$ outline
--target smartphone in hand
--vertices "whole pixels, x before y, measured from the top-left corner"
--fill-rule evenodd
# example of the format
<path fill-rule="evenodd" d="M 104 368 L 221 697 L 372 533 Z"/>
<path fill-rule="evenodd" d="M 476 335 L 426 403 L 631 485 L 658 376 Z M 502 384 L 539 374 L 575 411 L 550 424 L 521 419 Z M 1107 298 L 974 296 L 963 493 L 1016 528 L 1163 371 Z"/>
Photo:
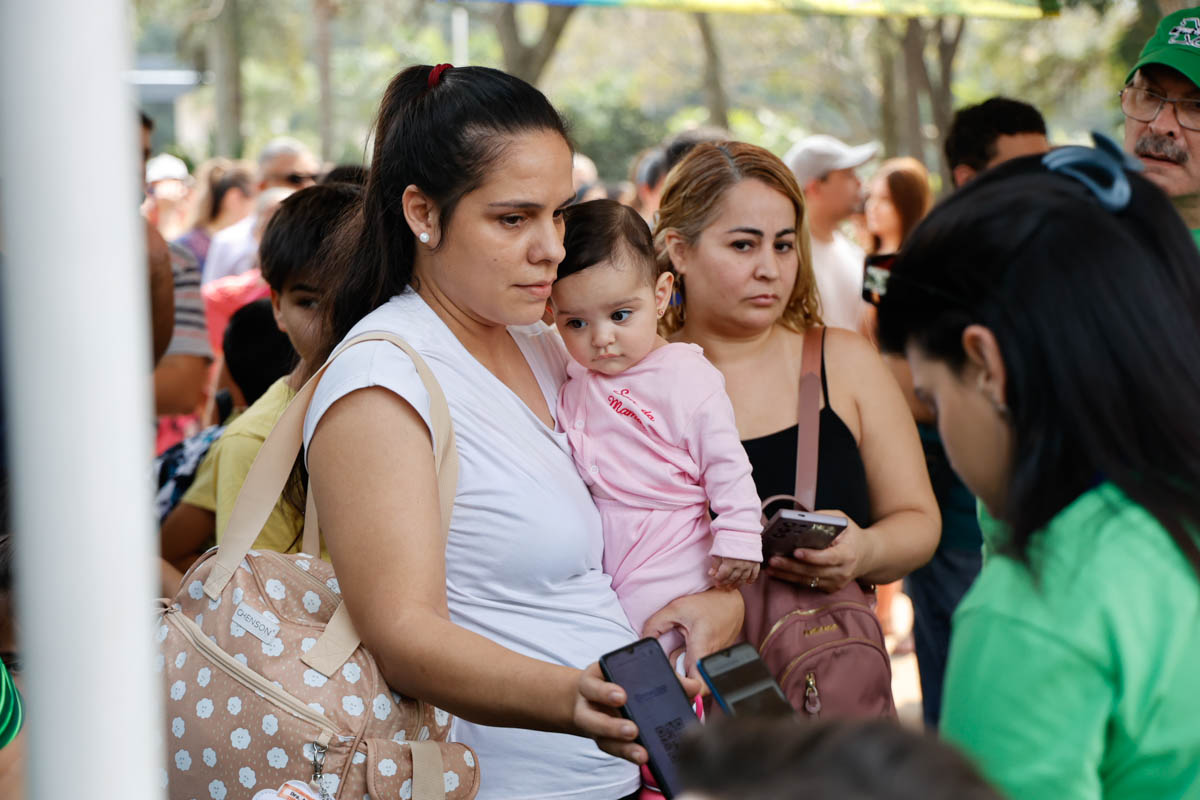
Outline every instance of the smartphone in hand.
<path fill-rule="evenodd" d="M 838 536 L 848 526 L 848 520 L 844 517 L 785 509 L 776 512 L 769 521 L 763 533 L 764 555 L 768 557 L 772 555 L 790 555 L 797 549 L 824 549 L 832 545 Z"/>
<path fill-rule="evenodd" d="M 648 752 L 650 770 L 664 796 L 669 800 L 681 790 L 677 764 L 678 750 L 685 729 L 698 722 L 695 712 L 661 646 L 655 638 L 646 638 L 600 657 L 599 664 L 606 680 L 619 685 L 625 690 L 627 699 L 621 713 L 638 726 L 638 741 Z"/>
<path fill-rule="evenodd" d="M 745 642 L 703 657 L 698 663 L 699 672 L 723 711 L 730 716 L 789 716 L 795 712 L 754 647 Z"/>

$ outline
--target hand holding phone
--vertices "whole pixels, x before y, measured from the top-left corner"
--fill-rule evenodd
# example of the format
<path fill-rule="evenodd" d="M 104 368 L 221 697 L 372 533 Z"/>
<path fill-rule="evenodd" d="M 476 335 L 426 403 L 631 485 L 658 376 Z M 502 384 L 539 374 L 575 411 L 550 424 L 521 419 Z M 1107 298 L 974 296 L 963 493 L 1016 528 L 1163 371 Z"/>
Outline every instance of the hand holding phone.
<path fill-rule="evenodd" d="M 611 755 L 638 764 L 645 763 L 647 758 L 644 748 L 636 742 L 636 726 L 622 715 L 621 707 L 626 694 L 606 679 L 597 661 L 579 673 L 571 716 L 571 731 L 576 734 L 594 739 L 601 750 Z"/>
<path fill-rule="evenodd" d="M 599 664 L 605 678 L 625 689 L 626 701 L 621 713 L 638 726 L 638 743 L 645 747 L 649 756 L 648 766 L 664 796 L 669 800 L 679 792 L 680 783 L 677 764 L 679 747 L 684 730 L 699 722 L 691 703 L 657 640 L 646 638 L 600 657 Z"/>

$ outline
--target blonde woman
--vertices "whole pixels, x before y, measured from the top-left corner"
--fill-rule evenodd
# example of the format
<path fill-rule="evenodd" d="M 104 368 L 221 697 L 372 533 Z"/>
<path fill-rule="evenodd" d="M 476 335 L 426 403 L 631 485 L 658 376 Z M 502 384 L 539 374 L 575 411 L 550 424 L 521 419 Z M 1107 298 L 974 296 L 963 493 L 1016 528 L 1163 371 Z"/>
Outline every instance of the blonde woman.
<path fill-rule="evenodd" d="M 675 274 L 680 296 L 664 317 L 664 332 L 670 340 L 697 343 L 725 377 L 740 437 L 751 461 L 759 497 L 793 493 L 802 343 L 807 328 L 821 325 L 801 192 L 790 170 L 772 153 L 753 145 L 731 142 L 699 144 L 668 176 L 659 212 L 656 246 L 661 265 Z M 790 557 L 774 556 L 765 565 L 768 576 L 832 593 L 855 579 L 868 584 L 894 581 L 927 561 L 937 545 L 940 521 L 913 419 L 896 382 L 870 343 L 847 329 L 826 330 L 821 369 L 823 388 L 816 502 L 818 509 L 846 517 L 851 523 L 828 550 L 797 550 Z"/>

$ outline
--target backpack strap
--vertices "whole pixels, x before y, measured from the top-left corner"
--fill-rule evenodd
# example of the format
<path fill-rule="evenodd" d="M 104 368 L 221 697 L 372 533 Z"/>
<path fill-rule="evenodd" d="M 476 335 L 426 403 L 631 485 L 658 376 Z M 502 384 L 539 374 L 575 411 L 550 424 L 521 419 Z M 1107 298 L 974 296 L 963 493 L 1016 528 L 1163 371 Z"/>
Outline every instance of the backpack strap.
<path fill-rule="evenodd" d="M 802 369 L 799 393 L 798 428 L 794 498 L 803 510 L 814 511 L 818 469 L 820 414 L 824 354 L 823 350 L 825 327 L 810 327 L 805 331 L 802 354 Z"/>
<path fill-rule="evenodd" d="M 799 390 L 795 482 L 794 495 L 780 494 L 769 496 L 761 501 L 762 516 L 761 521 L 764 527 L 768 525 L 766 509 L 778 501 L 791 501 L 793 505 L 804 511 L 814 511 L 818 467 L 820 416 L 820 403 L 823 390 L 824 370 L 823 359 L 824 327 L 811 327 L 805 331 L 802 352 L 802 367 Z"/>
<path fill-rule="evenodd" d="M 304 419 L 318 383 L 332 361 L 348 348 L 367 341 L 387 341 L 404 351 L 412 360 L 430 396 L 430 418 L 443 529 L 448 532 L 457 484 L 458 459 L 448 406 L 440 386 L 424 361 L 403 339 L 388 332 L 376 331 L 359 335 L 342 345 L 297 393 L 264 442 L 251 466 L 235 504 L 203 591 L 214 601 L 223 592 L 264 526 L 285 486 L 302 445 Z M 358 646 L 360 640 L 342 603 L 335 611 L 322 635 L 302 661 L 328 676 L 339 668 Z M 319 556 L 318 524 L 314 500 L 310 491 L 307 506 L 304 542 L 304 551 Z"/>

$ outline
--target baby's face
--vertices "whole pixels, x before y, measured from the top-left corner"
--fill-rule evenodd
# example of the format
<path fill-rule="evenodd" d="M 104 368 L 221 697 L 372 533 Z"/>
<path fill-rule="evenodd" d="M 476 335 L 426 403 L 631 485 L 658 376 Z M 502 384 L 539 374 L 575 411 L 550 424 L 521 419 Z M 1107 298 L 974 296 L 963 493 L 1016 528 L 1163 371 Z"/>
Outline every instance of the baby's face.
<path fill-rule="evenodd" d="M 555 321 L 570 355 L 583 366 L 601 373 L 615 375 L 636 364 L 661 343 L 657 333 L 657 322 L 669 296 L 670 275 L 663 276 L 655 286 L 648 284 L 645 272 L 640 267 L 609 260 L 594 265 L 555 282 L 552 291 Z"/>

